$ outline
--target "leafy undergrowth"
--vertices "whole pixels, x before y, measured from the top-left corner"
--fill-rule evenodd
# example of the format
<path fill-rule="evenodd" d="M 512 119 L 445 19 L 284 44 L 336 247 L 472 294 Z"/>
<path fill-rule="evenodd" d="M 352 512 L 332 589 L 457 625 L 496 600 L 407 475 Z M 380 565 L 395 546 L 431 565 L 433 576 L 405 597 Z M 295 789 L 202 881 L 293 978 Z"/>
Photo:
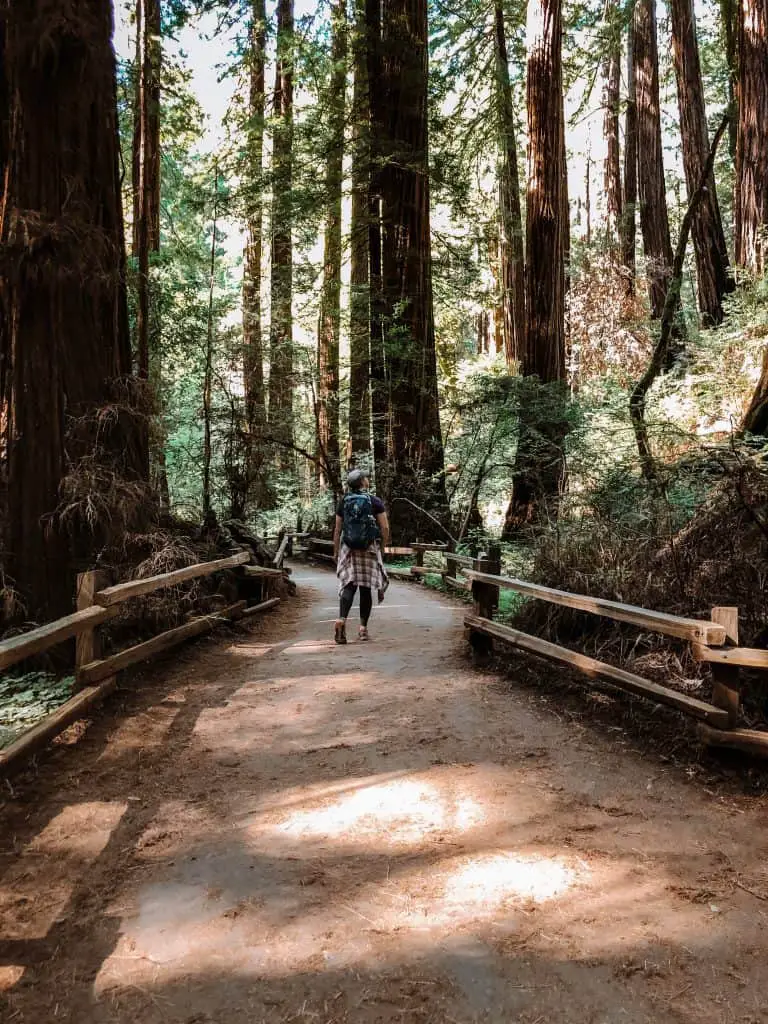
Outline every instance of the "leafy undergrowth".
<path fill-rule="evenodd" d="M 0 678 L 0 749 L 8 745 L 21 734 L 33 726 L 41 719 L 61 705 L 72 695 L 74 677 L 57 678 L 47 673 L 34 671 L 18 676 L 8 676 Z"/>

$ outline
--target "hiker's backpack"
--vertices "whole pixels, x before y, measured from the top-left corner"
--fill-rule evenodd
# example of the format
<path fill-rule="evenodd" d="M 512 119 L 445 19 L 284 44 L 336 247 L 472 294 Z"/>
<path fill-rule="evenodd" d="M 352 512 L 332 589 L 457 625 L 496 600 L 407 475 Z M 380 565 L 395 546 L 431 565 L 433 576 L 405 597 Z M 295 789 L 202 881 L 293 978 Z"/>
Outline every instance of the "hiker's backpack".
<path fill-rule="evenodd" d="M 346 495 L 343 501 L 343 542 L 352 550 L 365 550 L 380 537 L 380 532 L 373 511 L 373 506 L 370 495 L 364 492 L 357 492 Z"/>

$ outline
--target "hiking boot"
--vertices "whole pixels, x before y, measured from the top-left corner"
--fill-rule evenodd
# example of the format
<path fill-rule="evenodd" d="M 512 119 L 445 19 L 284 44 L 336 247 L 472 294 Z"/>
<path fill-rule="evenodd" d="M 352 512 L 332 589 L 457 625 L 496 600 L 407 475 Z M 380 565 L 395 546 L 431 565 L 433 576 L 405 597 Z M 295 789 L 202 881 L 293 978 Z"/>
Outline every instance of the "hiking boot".
<path fill-rule="evenodd" d="M 367 641 L 370 639 L 368 629 L 366 626 L 360 625 L 358 633 L 358 637 L 359 641 Z"/>
<path fill-rule="evenodd" d="M 336 620 L 334 635 L 335 643 L 340 645 L 347 643 L 346 630 L 346 623 L 342 620 Z"/>

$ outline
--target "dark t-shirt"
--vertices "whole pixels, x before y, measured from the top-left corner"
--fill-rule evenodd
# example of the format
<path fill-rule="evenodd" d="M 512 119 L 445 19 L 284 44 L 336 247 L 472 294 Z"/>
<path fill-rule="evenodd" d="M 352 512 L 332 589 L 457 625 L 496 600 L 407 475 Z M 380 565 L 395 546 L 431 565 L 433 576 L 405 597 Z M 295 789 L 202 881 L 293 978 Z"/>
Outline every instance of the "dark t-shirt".
<path fill-rule="evenodd" d="M 385 504 L 380 498 L 374 495 L 369 495 L 372 504 L 374 517 L 386 512 Z M 336 514 L 338 517 L 343 519 L 344 512 L 343 509 L 343 498 L 337 507 Z"/>

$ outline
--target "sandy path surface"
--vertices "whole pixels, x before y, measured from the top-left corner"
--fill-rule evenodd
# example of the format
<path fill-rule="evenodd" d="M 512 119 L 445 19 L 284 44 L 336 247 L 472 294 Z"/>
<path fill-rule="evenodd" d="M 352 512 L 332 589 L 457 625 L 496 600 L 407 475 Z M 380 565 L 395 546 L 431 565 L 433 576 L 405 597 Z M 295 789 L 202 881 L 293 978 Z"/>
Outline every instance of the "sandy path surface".
<path fill-rule="evenodd" d="M 302 597 L 246 634 L 186 649 L 175 662 L 153 669 L 130 696 L 104 710 L 75 749 L 61 745 L 0 809 L 0 1020 L 5 1024 L 259 1024 L 355 1022 L 640 1024 L 644 1022 L 768 1022 L 768 837 L 764 802 L 721 797 L 653 759 L 634 754 L 619 734 L 561 722 L 526 691 L 505 690 L 470 668 L 462 650 L 461 609 L 424 590 L 394 584 L 372 624 L 373 642 L 338 648 L 328 641 L 336 606 L 332 574 L 300 567 L 294 572 Z"/>

